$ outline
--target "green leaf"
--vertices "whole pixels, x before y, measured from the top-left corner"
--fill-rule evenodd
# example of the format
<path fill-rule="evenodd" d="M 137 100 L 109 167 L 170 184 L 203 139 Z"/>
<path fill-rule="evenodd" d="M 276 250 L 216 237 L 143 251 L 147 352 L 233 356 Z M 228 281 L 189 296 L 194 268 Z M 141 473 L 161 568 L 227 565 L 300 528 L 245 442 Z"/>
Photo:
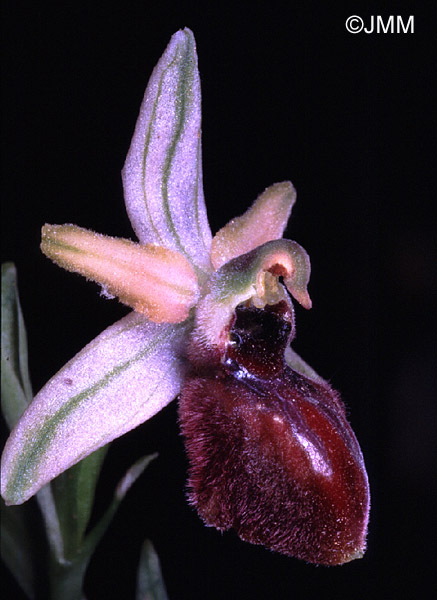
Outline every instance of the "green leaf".
<path fill-rule="evenodd" d="M 28 368 L 27 339 L 19 298 L 17 284 L 16 267 L 11 263 L 6 263 L 2 265 L 1 311 L 1 383 L 2 411 L 9 429 L 12 429 L 32 399 L 32 393 Z M 1 557 L 25 593 L 30 598 L 34 598 L 34 575 L 31 537 L 28 530 L 30 516 L 28 507 L 6 507 L 2 499 L 0 503 L 1 513 Z"/>
<path fill-rule="evenodd" d="M 130 488 L 157 454 L 153 454 L 142 458 L 135 463 L 126 473 L 117 486 L 113 500 L 104 514 L 92 530 L 86 535 L 80 550 L 75 557 L 68 561 L 53 563 L 53 570 L 51 579 L 52 583 L 52 595 L 53 599 L 65 600 L 76 600 L 81 598 L 81 592 L 83 585 L 83 580 L 90 560 L 98 544 L 107 530 L 121 502 Z"/>
<path fill-rule="evenodd" d="M 108 527 L 121 502 L 130 488 L 144 471 L 151 461 L 155 459 L 158 455 L 155 453 L 141 458 L 130 467 L 118 484 L 115 491 L 114 497 L 110 505 L 100 520 L 90 532 L 86 535 L 84 547 L 94 549 Z"/>
<path fill-rule="evenodd" d="M 6 507 L 4 501 L 0 499 L 1 519 L 1 555 L 4 562 L 11 572 L 28 598 L 33 599 L 35 595 L 34 591 L 35 585 L 32 550 L 32 543 L 28 528 L 29 512 L 29 506 L 11 507 Z"/>
<path fill-rule="evenodd" d="M 28 367 L 27 338 L 18 293 L 16 271 L 15 266 L 11 263 L 4 263 L 2 267 L 2 297 L 1 306 L 2 310 L 1 321 L 1 377 L 2 411 L 9 428 L 12 429 L 32 399 L 32 392 Z"/>
<path fill-rule="evenodd" d="M 162 576 L 159 559 L 153 546 L 150 540 L 145 540 L 142 547 L 141 552 L 137 578 L 137 583 L 136 600 L 167 600 L 168 598 L 164 582 Z"/>
<path fill-rule="evenodd" d="M 56 478 L 51 484 L 64 546 L 64 554 L 67 559 L 73 558 L 79 552 L 92 510 L 96 486 L 103 462 L 109 446 L 104 446 L 84 459 Z"/>

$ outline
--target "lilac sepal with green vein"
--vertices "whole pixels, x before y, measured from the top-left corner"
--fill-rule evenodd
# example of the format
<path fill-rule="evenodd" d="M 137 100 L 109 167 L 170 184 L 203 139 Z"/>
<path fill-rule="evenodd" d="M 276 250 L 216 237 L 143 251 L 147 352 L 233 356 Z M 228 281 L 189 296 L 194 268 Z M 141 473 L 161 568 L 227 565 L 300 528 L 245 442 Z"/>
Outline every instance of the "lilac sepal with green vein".
<path fill-rule="evenodd" d="M 194 36 L 188 28 L 174 34 L 167 48 L 154 70 L 147 86 L 129 151 L 122 174 L 126 206 L 134 230 L 141 243 L 155 243 L 182 252 L 199 271 L 208 271 L 210 267 L 211 232 L 208 224 L 203 192 L 201 154 L 201 93 Z"/>
<path fill-rule="evenodd" d="M 144 422 L 158 412 L 179 393 L 185 370 L 180 347 L 187 335 L 188 321 L 181 324 L 154 324 L 133 311 L 99 335 L 70 361 L 43 387 L 12 432 L 2 457 L 2 494 L 8 504 L 19 504 L 26 501 L 43 485 L 92 452 Z"/>

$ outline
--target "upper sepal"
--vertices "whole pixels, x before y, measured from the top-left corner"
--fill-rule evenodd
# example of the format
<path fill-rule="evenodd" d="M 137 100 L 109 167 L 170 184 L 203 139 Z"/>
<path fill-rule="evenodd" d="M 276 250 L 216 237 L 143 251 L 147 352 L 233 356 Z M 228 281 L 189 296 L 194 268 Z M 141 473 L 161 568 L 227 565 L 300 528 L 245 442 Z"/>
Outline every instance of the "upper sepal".
<path fill-rule="evenodd" d="M 181 252 L 201 271 L 210 271 L 209 255 L 211 240 L 211 234 L 207 218 L 203 192 L 201 158 L 201 93 L 194 36 L 188 28 L 173 35 L 167 48 L 156 66 L 148 83 L 130 147 L 122 173 L 126 206 L 133 227 L 141 243 L 156 243 Z"/>
<path fill-rule="evenodd" d="M 187 334 L 188 322 L 175 325 L 150 323 L 142 315 L 131 313 L 107 329 L 81 351 L 51 379 L 37 395 L 12 432 L 3 451 L 1 476 L 2 494 L 7 504 L 19 504 L 26 501 L 50 480 L 95 450 L 139 425 L 158 412 L 180 392 L 186 366 L 181 356 L 181 349 Z"/>

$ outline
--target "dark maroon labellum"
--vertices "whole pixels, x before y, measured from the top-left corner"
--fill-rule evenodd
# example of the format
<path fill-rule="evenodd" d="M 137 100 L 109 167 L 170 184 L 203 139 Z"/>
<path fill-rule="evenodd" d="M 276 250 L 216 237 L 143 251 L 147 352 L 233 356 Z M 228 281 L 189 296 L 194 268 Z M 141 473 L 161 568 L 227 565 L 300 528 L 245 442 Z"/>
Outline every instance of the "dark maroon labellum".
<path fill-rule="evenodd" d="M 292 334 L 292 319 L 285 302 L 262 309 L 239 306 L 229 333 L 229 341 L 222 356 L 211 355 L 194 340 L 190 352 L 193 365 L 182 392 L 179 411 L 182 430 L 190 463 L 189 498 L 206 524 L 223 531 L 233 528 L 243 540 L 317 564 L 336 565 L 358 558 L 364 553 L 369 507 L 368 481 L 360 448 L 347 420 L 342 402 L 327 383 L 312 380 L 290 368 L 284 359 L 284 352 Z"/>

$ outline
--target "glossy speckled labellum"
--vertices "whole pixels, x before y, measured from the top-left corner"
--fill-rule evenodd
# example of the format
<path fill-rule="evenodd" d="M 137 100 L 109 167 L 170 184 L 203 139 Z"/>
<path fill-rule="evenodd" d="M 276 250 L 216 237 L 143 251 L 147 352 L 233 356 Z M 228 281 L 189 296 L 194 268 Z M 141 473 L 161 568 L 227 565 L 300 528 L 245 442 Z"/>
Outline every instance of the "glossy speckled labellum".
<path fill-rule="evenodd" d="M 228 331 L 228 340 L 221 353 L 209 352 L 194 335 L 190 351 L 192 368 L 184 386 L 180 403 L 180 421 L 190 463 L 189 498 L 206 524 L 222 531 L 233 528 L 243 540 L 313 563 L 328 565 L 343 564 L 364 554 L 369 505 L 368 481 L 360 448 L 346 417 L 344 407 L 337 393 L 321 378 L 304 375 L 289 366 L 284 354 L 294 333 L 292 305 L 283 300 L 276 304 L 258 308 L 247 302 L 237 307 Z"/>

